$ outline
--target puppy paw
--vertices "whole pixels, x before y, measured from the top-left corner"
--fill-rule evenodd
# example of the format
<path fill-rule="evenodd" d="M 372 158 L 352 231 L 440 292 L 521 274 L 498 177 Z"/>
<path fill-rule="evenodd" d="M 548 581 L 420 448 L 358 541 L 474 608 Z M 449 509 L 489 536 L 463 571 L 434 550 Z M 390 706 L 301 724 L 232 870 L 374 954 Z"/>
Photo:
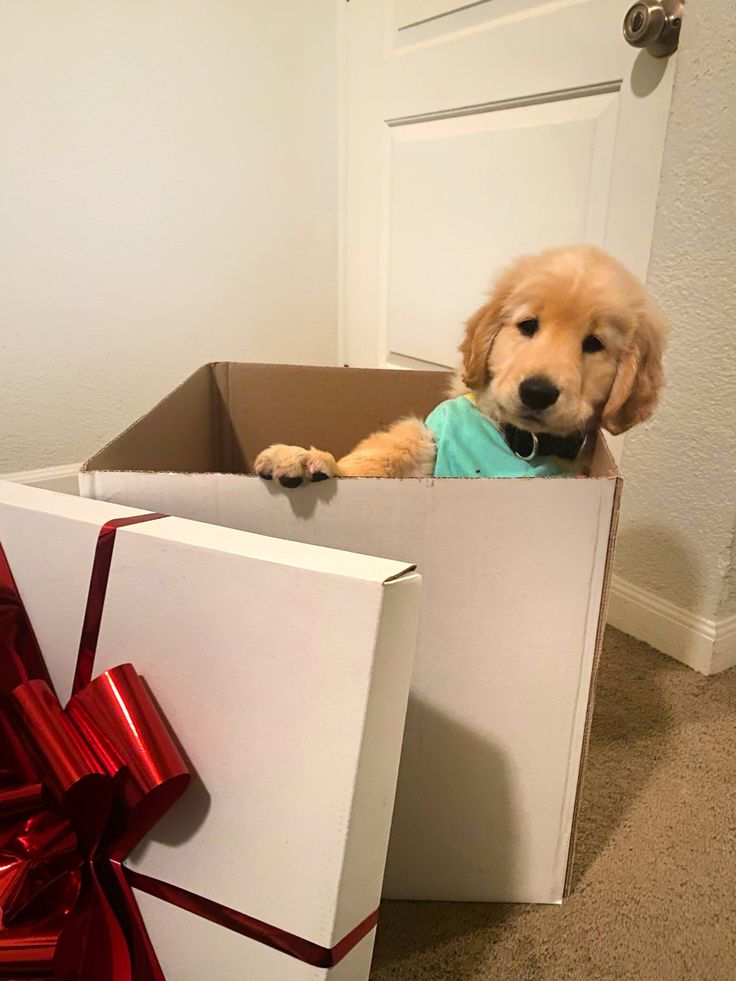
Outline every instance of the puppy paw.
<path fill-rule="evenodd" d="M 317 450 L 313 447 L 308 450 L 302 447 L 279 444 L 274 444 L 259 454 L 255 462 L 254 469 L 255 473 L 265 480 L 277 479 L 285 488 L 296 488 L 304 482 L 318 482 L 337 476 L 337 468 L 335 460 L 331 454 Z"/>

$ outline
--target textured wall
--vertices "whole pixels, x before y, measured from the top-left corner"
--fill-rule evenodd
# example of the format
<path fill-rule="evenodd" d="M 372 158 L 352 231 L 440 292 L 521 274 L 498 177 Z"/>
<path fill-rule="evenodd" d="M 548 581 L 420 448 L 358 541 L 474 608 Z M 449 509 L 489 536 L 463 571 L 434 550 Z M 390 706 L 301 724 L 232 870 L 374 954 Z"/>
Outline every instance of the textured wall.
<path fill-rule="evenodd" d="M 212 4 L 194 0 L 66 0 L 0 0 L 0 420 L 0 472 L 77 462 L 126 425 L 201 362 L 218 359 L 334 362 L 336 273 L 335 0 L 220 0 Z"/>
<path fill-rule="evenodd" d="M 624 449 L 625 485 L 617 574 L 696 614 L 710 618 L 736 612 L 736 576 L 734 572 L 734 535 L 736 520 L 736 208 L 733 171 L 736 164 L 736 11 L 732 0 L 687 4 L 667 138 L 648 284 L 670 320 L 672 332 L 667 359 L 668 388 L 653 423 L 628 435 Z"/>

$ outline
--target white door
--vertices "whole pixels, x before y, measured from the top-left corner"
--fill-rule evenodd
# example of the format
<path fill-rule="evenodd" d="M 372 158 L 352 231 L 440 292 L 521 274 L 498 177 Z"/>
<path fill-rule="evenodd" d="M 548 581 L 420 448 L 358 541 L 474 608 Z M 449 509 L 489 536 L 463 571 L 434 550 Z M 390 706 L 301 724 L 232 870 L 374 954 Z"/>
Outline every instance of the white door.
<path fill-rule="evenodd" d="M 674 64 L 627 45 L 621 28 L 630 0 L 351 0 L 341 3 L 342 109 L 341 361 L 353 366 L 410 367 L 455 366 L 462 322 L 477 308 L 496 271 L 515 255 L 553 245 L 587 242 L 605 247 L 642 278 L 646 276 Z"/>

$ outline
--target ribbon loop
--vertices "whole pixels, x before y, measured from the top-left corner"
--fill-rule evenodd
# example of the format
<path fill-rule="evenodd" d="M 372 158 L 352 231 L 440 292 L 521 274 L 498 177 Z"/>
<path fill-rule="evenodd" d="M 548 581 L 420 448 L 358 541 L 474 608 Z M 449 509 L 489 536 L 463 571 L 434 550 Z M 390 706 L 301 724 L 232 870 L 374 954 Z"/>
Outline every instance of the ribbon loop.
<path fill-rule="evenodd" d="M 106 761 L 111 775 L 115 777 L 116 800 L 125 810 L 123 826 L 110 846 L 110 856 L 123 858 L 141 840 L 185 790 L 190 780 L 190 773 L 144 683 L 131 664 L 123 664 L 104 672 L 71 700 L 66 710 L 99 758 Z"/>
<path fill-rule="evenodd" d="M 64 713 L 57 699 L 46 682 L 35 680 L 18 687 L 10 695 L 18 716 L 26 746 L 30 748 L 42 779 L 54 792 L 61 803 L 78 782 L 92 775 L 101 776 L 105 773 L 93 753 Z"/>

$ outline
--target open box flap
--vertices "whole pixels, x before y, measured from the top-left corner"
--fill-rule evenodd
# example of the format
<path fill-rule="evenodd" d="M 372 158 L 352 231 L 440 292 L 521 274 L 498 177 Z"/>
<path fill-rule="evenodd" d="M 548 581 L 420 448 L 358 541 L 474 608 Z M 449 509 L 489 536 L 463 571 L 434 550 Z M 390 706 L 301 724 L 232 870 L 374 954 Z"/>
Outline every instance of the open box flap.
<path fill-rule="evenodd" d="M 406 415 L 426 416 L 446 395 L 451 375 L 444 372 L 383 370 L 219 362 L 202 367 L 140 419 L 83 464 L 82 471 L 191 472 L 249 473 L 257 453 L 274 442 L 322 447 L 341 457 L 366 435 Z"/>
<path fill-rule="evenodd" d="M 107 444 L 82 465 L 82 470 L 132 470 L 142 472 L 164 471 L 173 472 L 211 472 L 217 470 L 218 458 L 212 434 L 216 431 L 214 414 L 215 406 L 212 365 L 203 365 L 155 406 Z"/>
<path fill-rule="evenodd" d="M 262 449 L 276 442 L 329 449 L 338 459 L 370 433 L 410 414 L 424 419 L 435 406 L 447 397 L 451 376 L 449 372 L 347 368 L 219 362 L 202 367 L 140 419 L 83 464 L 82 472 L 119 471 L 180 473 L 251 473 L 254 459 Z M 603 440 L 598 439 L 592 453 L 591 477 L 615 477 L 619 473 Z"/>

